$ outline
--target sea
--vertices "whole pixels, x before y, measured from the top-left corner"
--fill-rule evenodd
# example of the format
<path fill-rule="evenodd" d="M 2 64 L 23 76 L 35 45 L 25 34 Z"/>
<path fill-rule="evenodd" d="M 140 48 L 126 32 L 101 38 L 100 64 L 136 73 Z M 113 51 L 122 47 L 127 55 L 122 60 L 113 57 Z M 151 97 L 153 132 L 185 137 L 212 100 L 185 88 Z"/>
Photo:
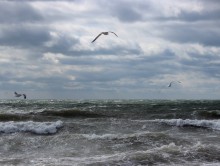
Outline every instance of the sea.
<path fill-rule="evenodd" d="M 0 165 L 3 166 L 92 166 L 149 166 L 153 165 L 166 166 L 220 166 L 220 100 L 0 100 Z"/>

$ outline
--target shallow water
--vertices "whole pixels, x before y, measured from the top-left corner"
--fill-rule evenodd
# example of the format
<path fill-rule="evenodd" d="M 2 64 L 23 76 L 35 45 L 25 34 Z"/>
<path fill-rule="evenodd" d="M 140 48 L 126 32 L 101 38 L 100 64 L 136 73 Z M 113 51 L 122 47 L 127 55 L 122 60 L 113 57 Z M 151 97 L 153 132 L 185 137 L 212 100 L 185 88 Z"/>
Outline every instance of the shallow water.
<path fill-rule="evenodd" d="M 81 101 L 61 100 L 0 100 L 0 165 L 69 165 L 165 165 L 220 165 L 220 101 L 190 101 L 176 100 L 172 101 L 158 100 L 85 100 Z"/>

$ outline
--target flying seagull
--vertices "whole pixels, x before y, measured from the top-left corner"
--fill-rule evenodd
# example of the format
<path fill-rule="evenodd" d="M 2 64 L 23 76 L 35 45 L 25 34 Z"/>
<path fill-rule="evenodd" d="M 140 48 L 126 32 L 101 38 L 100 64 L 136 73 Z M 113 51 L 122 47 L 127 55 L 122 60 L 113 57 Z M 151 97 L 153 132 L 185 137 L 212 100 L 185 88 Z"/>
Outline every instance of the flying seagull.
<path fill-rule="evenodd" d="M 95 42 L 97 38 L 98 39 L 101 35 L 109 35 L 109 33 L 113 33 L 114 35 L 118 37 L 119 36 L 115 33 L 111 31 L 107 32 L 102 32 L 97 36 L 96 37 L 91 43 Z"/>
<path fill-rule="evenodd" d="M 167 86 L 170 87 L 171 87 L 174 82 L 181 83 L 180 81 L 174 81 L 170 82 L 171 83 Z"/>
<path fill-rule="evenodd" d="M 19 97 L 23 96 L 25 100 L 26 98 L 26 94 L 19 94 L 16 92 L 14 92 L 15 96 L 15 97 Z"/>

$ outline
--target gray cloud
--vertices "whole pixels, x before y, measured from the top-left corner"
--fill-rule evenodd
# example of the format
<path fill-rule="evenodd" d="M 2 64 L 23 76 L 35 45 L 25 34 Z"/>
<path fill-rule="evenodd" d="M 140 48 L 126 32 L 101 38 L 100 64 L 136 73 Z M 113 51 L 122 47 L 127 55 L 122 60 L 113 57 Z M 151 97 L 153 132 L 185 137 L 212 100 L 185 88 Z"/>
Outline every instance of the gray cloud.
<path fill-rule="evenodd" d="M 50 37 L 49 31 L 46 29 L 42 27 L 28 26 L 12 26 L 5 28 L 1 28 L 0 33 L 0 45 L 17 47 L 21 47 L 25 48 L 30 47 L 36 47 L 43 46 L 44 42 L 45 42 L 49 41 Z"/>
<path fill-rule="evenodd" d="M 59 37 L 55 39 L 51 38 L 50 42 L 54 42 L 55 43 L 51 46 L 46 48 L 45 49 L 46 52 L 57 53 L 61 53 L 66 55 L 70 55 L 75 54 L 77 55 L 82 53 L 71 50 L 72 47 L 77 44 L 80 44 L 80 40 L 76 38 L 68 36 L 69 35 L 62 34 L 64 35 L 59 35 Z"/>
<path fill-rule="evenodd" d="M 195 71 L 201 73 L 202 73 L 208 77 L 206 78 L 219 78 L 220 71 L 219 70 L 219 56 L 216 56 L 212 54 L 206 53 L 208 54 L 202 55 L 199 53 L 189 53 L 191 52 L 187 53 L 190 55 L 191 59 L 181 59 L 180 62 L 182 70 L 183 70 L 186 72 Z M 215 62 L 217 63 L 214 63 Z"/>
<path fill-rule="evenodd" d="M 43 18 L 40 13 L 36 11 L 32 6 L 27 3 L 23 2 L 16 2 L 10 3 L 12 2 L 8 2 L 2 1 L 4 2 L 0 2 L 0 24 L 5 23 L 16 23 L 18 24 L 22 22 L 22 23 L 27 22 L 34 22 L 38 21 L 38 22 L 43 20 Z"/>
<path fill-rule="evenodd" d="M 169 18 L 169 20 L 179 20 L 192 22 L 199 21 L 211 21 L 220 20 L 220 9 L 216 10 L 208 11 L 203 11 L 202 13 L 196 12 L 180 12 L 182 13 L 178 15 L 178 17 Z"/>
<path fill-rule="evenodd" d="M 52 97 L 65 96 L 72 97 L 75 95 L 87 97 L 94 97 L 93 94 L 104 97 L 115 96 L 138 97 L 142 93 L 141 98 L 146 93 L 151 97 L 150 93 L 155 91 L 161 86 L 174 78 L 183 78 L 189 87 L 197 88 L 199 87 L 191 83 L 199 82 L 201 87 L 208 95 L 206 81 L 215 80 L 208 85 L 217 85 L 220 76 L 219 69 L 220 59 L 218 55 L 220 51 L 219 12 L 218 1 L 212 0 L 210 1 L 200 0 L 202 7 L 207 7 L 200 10 L 191 10 L 186 8 L 193 2 L 189 1 L 184 1 L 185 6 L 177 5 L 179 11 L 174 14 L 168 10 L 165 12 L 161 8 L 169 9 L 163 1 L 134 1 L 116 0 L 110 1 L 104 0 L 92 2 L 87 0 L 74 3 L 67 3 L 72 1 L 56 1 L 54 7 L 52 2 L 30 0 L 19 3 L 16 1 L 6 1 L 0 2 L 0 77 L 1 81 L 0 86 L 0 90 L 14 90 L 19 89 L 32 91 L 37 94 L 40 90 L 53 95 Z M 116 41 L 110 39 L 103 43 L 91 44 L 89 40 L 93 37 L 89 35 L 101 29 L 115 29 L 119 34 L 120 38 Z M 190 52 L 189 46 L 196 45 L 200 45 Z M 169 0 L 170 5 L 173 0 Z M 130 96 L 123 95 L 128 93 Z M 176 0 L 172 11 L 175 7 Z"/>
<path fill-rule="evenodd" d="M 96 48 L 95 45 L 91 44 L 90 43 L 90 48 L 84 48 L 79 50 L 79 49 L 74 47 L 74 46 L 79 45 L 83 45 L 78 38 L 70 37 L 66 35 L 61 35 L 57 40 L 55 44 L 52 46 L 45 49 L 46 52 L 57 53 L 61 53 L 70 56 L 85 56 L 104 55 L 121 55 L 119 56 L 128 55 L 137 55 L 141 54 L 142 50 L 141 49 L 138 45 L 136 47 L 132 47 L 128 48 L 126 46 L 120 45 L 115 45 L 111 47 L 104 47 Z M 96 49 L 91 49 L 94 48 Z"/>
<path fill-rule="evenodd" d="M 117 7 L 113 10 L 112 11 L 112 15 L 116 16 L 116 18 L 117 16 L 119 20 L 125 22 L 133 22 L 142 20 L 142 18 L 141 14 L 136 11 L 131 7 L 133 6 L 128 6 L 124 3 L 125 4 L 120 4 L 120 6 L 115 6 Z"/>
<path fill-rule="evenodd" d="M 220 8 L 207 8 L 207 5 L 204 3 L 203 5 L 205 9 L 204 9 L 200 11 L 190 11 L 182 10 L 178 15 L 172 16 L 166 16 L 162 15 L 160 16 L 156 16 L 153 18 L 151 19 L 158 19 L 158 21 L 164 21 L 162 22 L 170 21 L 177 22 L 175 21 L 189 22 L 206 21 L 208 22 L 220 20 Z M 214 4 L 217 5 L 219 4 Z"/>
<path fill-rule="evenodd" d="M 174 42 L 185 43 L 197 43 L 209 46 L 220 46 L 220 32 L 215 29 L 217 29 L 217 25 L 210 26 L 212 25 L 205 23 L 204 23 L 196 25 L 192 24 L 190 27 L 188 24 L 174 24 L 176 23 L 169 25 L 163 27 L 163 33 L 161 33 L 160 37 L 162 37 L 166 39 Z"/>
<path fill-rule="evenodd" d="M 147 6 L 146 3 L 135 2 L 122 0 L 120 1 L 115 0 L 111 1 L 112 2 L 105 0 L 101 0 L 103 1 L 99 1 L 100 6 L 104 6 L 106 7 L 105 10 L 107 9 L 107 10 L 110 14 L 111 15 L 115 17 L 121 21 L 124 22 L 130 23 L 138 21 L 142 21 L 143 19 L 143 15 L 142 11 L 145 10 L 145 12 L 148 8 L 148 4 Z"/>

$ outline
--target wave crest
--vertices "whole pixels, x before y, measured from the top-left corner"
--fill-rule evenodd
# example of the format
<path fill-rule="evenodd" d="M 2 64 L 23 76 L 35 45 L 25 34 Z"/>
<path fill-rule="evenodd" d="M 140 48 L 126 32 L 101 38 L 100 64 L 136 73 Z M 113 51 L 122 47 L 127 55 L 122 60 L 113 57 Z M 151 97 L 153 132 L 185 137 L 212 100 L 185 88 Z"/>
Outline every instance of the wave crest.
<path fill-rule="evenodd" d="M 0 122 L 0 132 L 3 133 L 7 133 L 24 132 L 30 132 L 36 134 L 53 134 L 57 132 L 59 128 L 63 127 L 63 123 L 62 121 L 50 122 L 35 122 L 31 121 L 23 122 L 15 122 L 11 121 L 9 122 Z"/>
<path fill-rule="evenodd" d="M 207 128 L 215 130 L 220 130 L 220 120 L 195 120 L 185 119 L 187 120 L 179 119 L 169 119 L 171 120 L 163 119 L 160 119 L 156 120 L 153 121 L 157 122 L 164 123 L 168 125 L 176 126 L 180 127 L 189 126 L 198 127 Z"/>

